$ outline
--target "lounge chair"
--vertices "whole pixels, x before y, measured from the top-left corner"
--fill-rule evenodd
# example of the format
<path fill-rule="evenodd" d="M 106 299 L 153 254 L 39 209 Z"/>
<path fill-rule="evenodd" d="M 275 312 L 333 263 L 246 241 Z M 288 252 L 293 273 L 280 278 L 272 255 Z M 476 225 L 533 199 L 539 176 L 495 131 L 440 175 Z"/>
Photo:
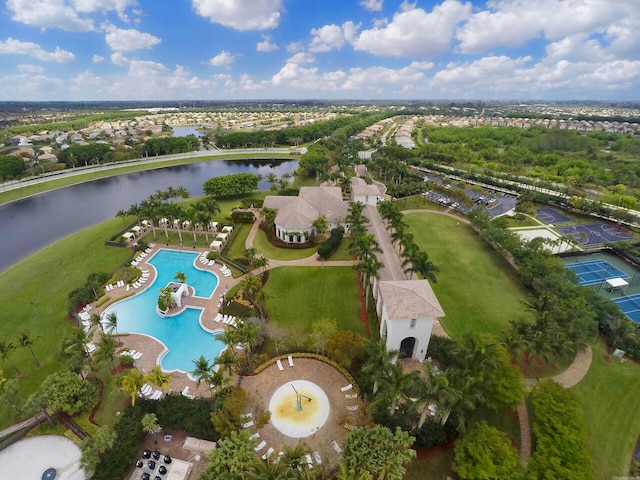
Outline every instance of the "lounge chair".
<path fill-rule="evenodd" d="M 219 323 L 222 319 L 223 315 L 220 313 L 218 313 L 214 319 L 215 322 Z"/>
<path fill-rule="evenodd" d="M 279 451 L 277 455 L 275 461 L 274 459 L 274 464 L 278 464 L 281 458 L 284 454 L 284 452 L 283 451 Z"/>
<path fill-rule="evenodd" d="M 309 468 L 309 469 L 313 469 L 313 461 L 311 456 L 312 455 L 308 453 L 306 454 L 305 455 L 305 459 L 307 464 Z"/>
<path fill-rule="evenodd" d="M 291 355 L 289 355 L 288 358 L 288 362 L 290 367 L 293 367 L 294 365 L 293 359 Z"/>
<path fill-rule="evenodd" d="M 341 387 L 341 391 L 344 392 L 345 392 L 352 389 L 353 387 L 353 385 L 351 384 L 348 385 L 343 387 Z"/>
<path fill-rule="evenodd" d="M 278 359 L 277 362 L 276 361 L 279 370 L 282 371 L 284 370 L 284 368 L 280 359 Z"/>
<path fill-rule="evenodd" d="M 185 396 L 189 394 L 188 393 L 190 388 L 187 384 L 187 386 L 185 386 L 181 393 L 181 395 Z"/>
<path fill-rule="evenodd" d="M 258 432 L 257 432 L 253 434 L 252 433 L 251 438 L 252 438 L 256 439 L 260 437 L 260 433 Z"/>
<path fill-rule="evenodd" d="M 254 422 L 251 420 L 247 421 L 247 422 L 243 424 L 243 428 L 249 428 L 254 425 Z"/>
<path fill-rule="evenodd" d="M 341 447 L 338 445 L 337 441 L 334 440 L 332 444 L 334 449 L 337 453 L 341 453 L 342 451 Z"/>
<path fill-rule="evenodd" d="M 150 395 L 149 399 L 153 400 L 157 400 L 161 398 L 163 394 L 163 391 L 161 390 L 154 390 L 154 392 Z"/>
<path fill-rule="evenodd" d="M 236 349 L 241 351 L 244 350 L 244 347 L 242 343 L 237 343 L 235 347 Z"/>
<path fill-rule="evenodd" d="M 269 458 L 273 452 L 275 450 L 271 447 L 269 447 L 269 448 L 265 454 L 261 457 L 265 460 Z"/>
<path fill-rule="evenodd" d="M 130 284 L 126 284 L 126 286 L 125 291 L 128 292 L 130 290 L 131 286 Z"/>
<path fill-rule="evenodd" d="M 355 411 L 359 408 L 358 407 L 357 405 L 349 405 L 345 407 L 347 408 L 346 409 L 350 411 Z"/>
<path fill-rule="evenodd" d="M 140 392 L 144 395 L 149 395 L 151 392 L 152 394 L 153 389 L 150 385 L 146 384 L 145 384 L 141 387 Z"/>
<path fill-rule="evenodd" d="M 261 450 L 267 445 L 266 441 L 263 440 L 253 449 L 257 452 Z"/>
<path fill-rule="evenodd" d="M 322 459 L 320 454 L 319 451 L 315 451 L 313 454 L 315 460 L 318 465 L 322 465 Z"/>
<path fill-rule="evenodd" d="M 135 360 L 136 360 L 140 359 L 143 355 L 143 353 L 141 352 L 137 352 L 131 356 Z"/>
<path fill-rule="evenodd" d="M 358 395 L 357 393 L 353 394 L 345 394 L 345 398 L 350 399 L 355 399 L 359 396 Z"/>

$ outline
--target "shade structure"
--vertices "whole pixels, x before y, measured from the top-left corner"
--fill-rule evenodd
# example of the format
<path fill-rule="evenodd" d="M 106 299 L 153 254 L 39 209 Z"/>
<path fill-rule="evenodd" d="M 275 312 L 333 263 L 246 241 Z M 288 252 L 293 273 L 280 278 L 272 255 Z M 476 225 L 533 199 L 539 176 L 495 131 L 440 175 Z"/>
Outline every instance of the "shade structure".
<path fill-rule="evenodd" d="M 607 279 L 606 281 L 607 287 L 613 289 L 627 286 L 630 284 L 625 280 L 624 279 L 617 277 L 619 278 L 615 278 Z"/>

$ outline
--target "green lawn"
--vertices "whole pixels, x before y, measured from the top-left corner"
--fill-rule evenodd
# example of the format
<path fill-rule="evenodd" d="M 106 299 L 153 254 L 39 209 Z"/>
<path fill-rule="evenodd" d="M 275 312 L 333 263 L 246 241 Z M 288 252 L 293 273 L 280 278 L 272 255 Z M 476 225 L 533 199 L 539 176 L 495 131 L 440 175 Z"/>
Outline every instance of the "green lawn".
<path fill-rule="evenodd" d="M 266 292 L 271 295 L 266 305 L 271 320 L 295 331 L 310 332 L 312 322 L 326 318 L 336 319 L 340 329 L 355 331 L 367 337 L 366 329 L 359 319 L 360 303 L 358 299 L 358 285 L 355 271 L 349 267 L 279 267 L 271 270 L 269 279 L 265 286 Z"/>
<path fill-rule="evenodd" d="M 632 454 L 638 437 L 638 430 L 640 423 L 640 367 L 636 364 L 628 361 L 623 363 L 612 357 L 610 362 L 604 361 L 605 347 L 600 340 L 593 348 L 593 360 L 588 373 L 580 383 L 571 389 L 579 398 L 580 405 L 586 425 L 589 445 L 594 465 L 596 479 L 609 479 L 615 476 L 627 476 Z"/>
<path fill-rule="evenodd" d="M 526 299 L 526 293 L 512 268 L 466 224 L 446 216 L 417 213 L 404 216 L 419 247 L 428 253 L 431 261 L 441 270 L 436 274 L 438 282 L 432 285 L 446 316 L 440 321 L 451 337 L 458 338 L 465 332 L 500 334 L 511 319 L 522 317 L 529 318 L 532 314 L 526 309 L 522 301 Z"/>
<path fill-rule="evenodd" d="M 89 273 L 101 271 L 110 272 L 115 269 L 128 258 L 130 253 L 128 249 L 104 246 L 104 240 L 120 227 L 122 219 L 113 219 L 70 236 L 49 246 L 11 267 L 0 275 L 0 291 L 6 293 L 0 311 L 0 339 L 15 343 L 15 336 L 24 331 L 28 332 L 35 340 L 33 348 L 35 354 L 42 363 L 42 368 L 35 368 L 34 361 L 27 349 L 18 347 L 8 355 L 23 373 L 20 377 L 21 399 L 25 400 L 48 375 L 60 369 L 60 351 L 61 339 L 69 333 L 73 327 L 72 322 L 66 318 L 68 309 L 67 293 L 84 283 Z M 0 429 L 10 425 L 14 419 L 8 407 L 0 404 Z M 16 372 L 6 360 L 0 367 L 8 378 L 13 378 Z"/>
<path fill-rule="evenodd" d="M 269 242 L 264 231 L 258 230 L 254 239 L 253 246 L 266 257 L 270 259 L 283 260 L 295 260 L 309 257 L 317 252 L 317 246 L 300 249 L 292 249 L 276 247 Z"/>

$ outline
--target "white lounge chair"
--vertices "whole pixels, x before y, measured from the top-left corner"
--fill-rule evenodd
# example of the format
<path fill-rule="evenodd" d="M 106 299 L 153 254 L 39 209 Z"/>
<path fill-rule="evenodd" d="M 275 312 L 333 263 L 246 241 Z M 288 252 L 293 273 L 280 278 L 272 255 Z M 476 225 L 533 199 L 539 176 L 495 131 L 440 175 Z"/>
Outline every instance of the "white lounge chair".
<path fill-rule="evenodd" d="M 253 449 L 257 452 L 261 450 L 267 445 L 266 441 L 263 440 Z"/>
<path fill-rule="evenodd" d="M 136 360 L 140 359 L 143 355 L 143 353 L 141 352 L 137 352 L 131 357 L 135 360 Z"/>
<path fill-rule="evenodd" d="M 334 449 L 337 453 L 341 453 L 342 451 L 341 447 L 338 445 L 337 441 L 334 440 L 332 444 Z"/>
<path fill-rule="evenodd" d="M 352 411 L 356 411 L 358 408 L 358 406 L 356 405 L 350 405 L 346 406 L 347 410 Z"/>
<path fill-rule="evenodd" d="M 345 392 L 352 389 L 353 387 L 353 385 L 351 384 L 348 385 L 343 387 L 341 387 L 341 391 L 344 392 Z"/>
<path fill-rule="evenodd" d="M 157 400 L 161 398 L 163 394 L 163 391 L 161 390 L 156 390 L 150 395 L 149 399 L 153 400 Z"/>
<path fill-rule="evenodd" d="M 152 394 L 153 389 L 150 385 L 146 384 L 145 384 L 141 387 L 140 392 L 144 395 L 149 395 L 151 392 Z"/>
<path fill-rule="evenodd" d="M 190 388 L 187 384 L 187 386 L 185 386 L 181 393 L 182 394 L 180 395 L 187 396 Z"/>
<path fill-rule="evenodd" d="M 282 371 L 284 370 L 284 368 L 280 359 L 278 359 L 277 362 L 276 361 L 279 370 Z"/>
<path fill-rule="evenodd" d="M 311 456 L 312 455 L 308 453 L 306 454 L 305 455 L 305 459 L 307 464 L 309 468 L 309 469 L 313 469 L 313 461 Z"/>
<path fill-rule="evenodd" d="M 290 367 L 293 367 L 294 365 L 293 359 L 291 355 L 289 355 L 288 358 L 288 362 Z"/>
<path fill-rule="evenodd" d="M 249 428 L 254 425 L 254 422 L 251 420 L 249 420 L 249 421 L 243 424 L 243 428 Z"/>
<path fill-rule="evenodd" d="M 275 450 L 271 447 L 269 447 L 269 448 L 265 454 L 261 457 L 265 460 L 269 458 L 273 452 Z"/>
<path fill-rule="evenodd" d="M 284 454 L 284 452 L 283 451 L 279 451 L 277 455 L 275 461 L 274 459 L 274 464 L 278 464 L 281 458 Z"/>
<path fill-rule="evenodd" d="M 350 399 L 355 399 L 359 396 L 358 395 L 357 393 L 353 394 L 345 394 L 345 398 Z"/>
<path fill-rule="evenodd" d="M 253 434 L 252 433 L 251 438 L 252 438 L 256 439 L 260 437 L 260 433 L 258 432 L 257 432 Z"/>
<path fill-rule="evenodd" d="M 125 291 L 128 292 L 130 290 L 131 286 L 130 284 L 126 284 L 126 286 Z"/>
<path fill-rule="evenodd" d="M 214 319 L 214 321 L 218 323 L 222 320 L 223 316 L 221 313 L 218 313 Z"/>
<path fill-rule="evenodd" d="M 315 460 L 318 465 L 322 465 L 322 459 L 320 454 L 319 451 L 315 451 L 313 454 Z"/>

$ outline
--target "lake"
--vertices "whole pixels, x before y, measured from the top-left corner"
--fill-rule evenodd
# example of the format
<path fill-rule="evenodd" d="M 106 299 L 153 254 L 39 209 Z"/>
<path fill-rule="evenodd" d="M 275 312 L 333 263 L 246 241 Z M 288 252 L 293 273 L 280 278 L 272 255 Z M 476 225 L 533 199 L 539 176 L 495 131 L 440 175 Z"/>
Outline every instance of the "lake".
<path fill-rule="evenodd" d="M 47 192 L 0 206 L 0 273 L 31 254 L 60 239 L 91 226 L 115 217 L 118 210 L 127 210 L 132 204 L 140 202 L 158 189 L 165 190 L 170 186 L 184 186 L 193 198 L 203 196 L 202 185 L 209 178 L 237 173 L 250 172 L 265 176 L 271 172 L 279 176 L 296 171 L 297 160 L 218 160 L 162 168 L 125 174 L 92 181 Z M 259 189 L 269 189 L 268 183 L 262 179 Z"/>

